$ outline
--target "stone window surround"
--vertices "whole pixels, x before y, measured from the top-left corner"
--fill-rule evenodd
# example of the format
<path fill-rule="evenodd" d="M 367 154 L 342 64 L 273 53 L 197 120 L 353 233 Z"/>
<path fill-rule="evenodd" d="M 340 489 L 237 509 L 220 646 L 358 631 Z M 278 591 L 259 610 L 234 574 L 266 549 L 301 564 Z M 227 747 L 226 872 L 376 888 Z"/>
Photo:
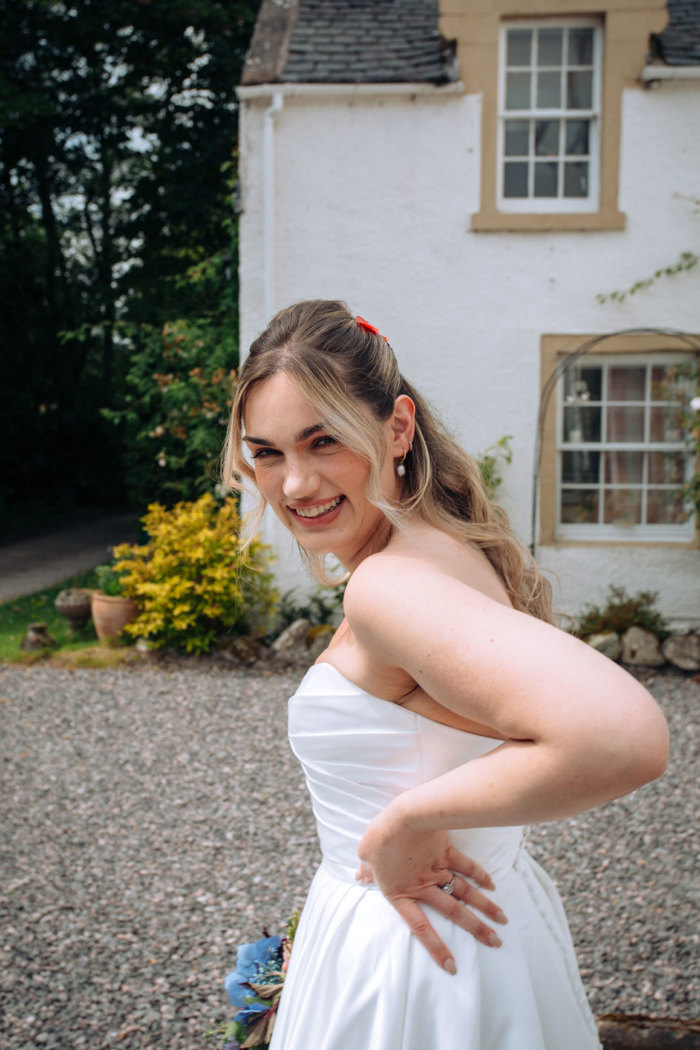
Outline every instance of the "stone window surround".
<path fill-rule="evenodd" d="M 539 478 L 539 513 L 538 546 L 565 548 L 570 547 L 589 547 L 600 548 L 605 546 L 644 547 L 671 547 L 675 549 L 700 549 L 700 532 L 697 521 L 693 538 L 675 540 L 615 539 L 607 537 L 584 539 L 563 538 L 557 535 L 557 442 L 556 438 L 558 390 L 554 390 L 547 405 L 542 434 L 541 459 Z M 687 341 L 671 335 L 645 334 L 612 336 L 596 346 L 591 352 L 592 357 L 652 354 L 659 355 L 667 354 L 693 356 L 693 350 Z M 541 337 L 540 365 L 541 390 L 561 359 L 591 339 L 592 335 L 548 334 Z M 693 334 L 692 338 L 700 343 L 700 336 Z"/>
<path fill-rule="evenodd" d="M 440 0 L 440 30 L 445 37 L 457 39 L 460 74 L 467 93 L 482 95 L 481 163 L 481 193 L 480 210 L 471 216 L 471 230 L 478 232 L 512 232 L 621 230 L 625 229 L 625 215 L 618 209 L 618 195 L 622 90 L 643 87 L 641 78 L 647 57 L 650 35 L 662 31 L 668 19 L 664 0 L 604 0 L 600 7 L 576 0 Z M 572 18 L 578 16 L 598 16 L 603 30 L 602 107 L 600 134 L 600 191 L 598 211 L 558 212 L 506 212 L 498 209 L 499 75 L 499 49 L 502 23 L 507 20 Z"/>
<path fill-rule="evenodd" d="M 559 19 L 534 19 L 508 21 L 501 24 L 499 132 L 498 173 L 496 177 L 502 191 L 498 194 L 498 208 L 504 212 L 534 213 L 541 212 L 594 212 L 598 210 L 599 136 L 600 126 L 600 78 L 602 30 L 599 20 L 590 18 Z M 507 37 L 509 30 L 523 30 L 554 29 L 559 30 L 585 28 L 593 31 L 593 80 L 591 106 L 582 111 L 566 108 L 566 96 L 562 97 L 559 107 L 549 111 L 537 105 L 523 109 L 506 109 L 506 73 Z M 514 162 L 525 159 L 531 165 L 537 161 L 548 161 L 546 156 L 538 156 L 530 140 L 528 154 L 506 158 L 504 136 L 506 122 L 520 121 L 555 122 L 558 126 L 563 120 L 585 119 L 588 123 L 588 153 L 584 159 L 588 170 L 588 192 L 585 196 L 565 197 L 563 193 L 563 164 L 559 164 L 560 186 L 558 196 L 539 198 L 532 193 L 522 197 L 506 197 L 503 184 L 504 166 L 508 160 Z M 567 54 L 563 53 L 559 70 L 567 64 Z M 578 161 L 576 154 L 567 157 L 571 161 Z"/>

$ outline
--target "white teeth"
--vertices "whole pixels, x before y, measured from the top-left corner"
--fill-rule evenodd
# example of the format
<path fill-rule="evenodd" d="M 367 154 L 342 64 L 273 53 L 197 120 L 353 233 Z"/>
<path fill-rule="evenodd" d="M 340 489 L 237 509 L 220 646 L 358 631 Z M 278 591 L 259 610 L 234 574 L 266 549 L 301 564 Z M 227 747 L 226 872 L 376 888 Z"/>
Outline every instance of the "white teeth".
<path fill-rule="evenodd" d="M 342 497 L 338 496 L 333 500 L 323 505 L 317 507 L 304 509 L 300 508 L 294 508 L 295 513 L 304 518 L 314 518 L 336 507 L 340 502 Z"/>

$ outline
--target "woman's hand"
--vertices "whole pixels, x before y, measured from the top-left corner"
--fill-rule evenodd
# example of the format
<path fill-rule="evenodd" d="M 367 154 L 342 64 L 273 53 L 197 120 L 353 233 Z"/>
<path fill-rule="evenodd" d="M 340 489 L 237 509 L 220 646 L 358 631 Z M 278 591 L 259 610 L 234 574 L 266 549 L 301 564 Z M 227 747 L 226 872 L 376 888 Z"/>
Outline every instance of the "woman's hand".
<path fill-rule="evenodd" d="M 429 921 L 421 905 L 429 904 L 486 945 L 497 947 L 502 943 L 494 930 L 478 918 L 466 905 L 478 909 L 497 923 L 506 924 L 507 918 L 496 904 L 472 885 L 467 878 L 487 889 L 494 889 L 491 878 L 482 867 L 453 847 L 446 831 L 408 831 L 391 812 L 390 807 L 370 823 L 358 849 L 361 862 L 356 878 L 362 882 L 374 881 L 438 964 L 453 975 L 456 971 L 454 958 Z M 450 883 L 454 874 L 454 889 L 450 895 L 439 887 Z"/>

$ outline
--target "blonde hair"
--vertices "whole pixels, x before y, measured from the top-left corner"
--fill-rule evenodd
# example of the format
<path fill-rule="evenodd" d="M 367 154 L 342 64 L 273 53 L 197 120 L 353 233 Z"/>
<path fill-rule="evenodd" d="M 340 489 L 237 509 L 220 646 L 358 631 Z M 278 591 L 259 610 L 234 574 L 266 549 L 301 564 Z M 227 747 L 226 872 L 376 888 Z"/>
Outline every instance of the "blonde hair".
<path fill-rule="evenodd" d="M 240 489 L 240 478 L 256 479 L 242 448 L 243 413 L 248 395 L 257 384 L 281 372 L 291 377 L 309 402 L 321 413 L 325 425 L 343 444 L 363 458 L 369 466 L 367 497 L 400 530 L 408 517 L 417 514 L 427 523 L 483 551 L 501 578 L 514 607 L 546 621 L 551 618 L 550 586 L 542 577 L 532 558 L 511 532 L 505 513 L 488 499 L 478 465 L 452 438 L 423 398 L 401 375 L 394 353 L 384 337 L 360 325 L 342 301 L 314 300 L 297 303 L 279 312 L 252 345 L 239 377 L 223 459 L 223 475 L 226 485 Z M 413 450 L 406 458 L 400 501 L 388 501 L 381 490 L 380 473 L 385 450 L 383 424 L 390 418 L 398 396 L 407 394 L 417 406 Z M 304 558 L 321 581 L 327 584 L 322 559 L 301 548 Z M 266 504 L 262 496 L 253 519 L 258 525 Z"/>

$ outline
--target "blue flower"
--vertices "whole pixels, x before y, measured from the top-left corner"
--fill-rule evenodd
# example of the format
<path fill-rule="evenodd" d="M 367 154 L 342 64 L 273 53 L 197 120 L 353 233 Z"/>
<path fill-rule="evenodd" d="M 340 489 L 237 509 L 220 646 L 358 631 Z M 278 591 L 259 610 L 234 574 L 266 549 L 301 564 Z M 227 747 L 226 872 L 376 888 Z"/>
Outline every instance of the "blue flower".
<path fill-rule="evenodd" d="M 270 1008 L 269 1004 L 257 1003 L 253 1003 L 238 1010 L 235 1017 L 236 1021 L 241 1023 L 248 1027 L 255 1023 L 263 1014 L 267 1013 Z"/>
<path fill-rule="evenodd" d="M 253 993 L 245 985 L 259 977 L 261 970 L 275 968 L 279 965 L 279 951 L 282 942 L 279 936 L 264 937 L 255 942 L 241 945 L 238 949 L 237 956 L 236 969 L 225 978 L 225 987 L 230 1001 L 233 1006 L 241 1008 L 246 1006 Z"/>

